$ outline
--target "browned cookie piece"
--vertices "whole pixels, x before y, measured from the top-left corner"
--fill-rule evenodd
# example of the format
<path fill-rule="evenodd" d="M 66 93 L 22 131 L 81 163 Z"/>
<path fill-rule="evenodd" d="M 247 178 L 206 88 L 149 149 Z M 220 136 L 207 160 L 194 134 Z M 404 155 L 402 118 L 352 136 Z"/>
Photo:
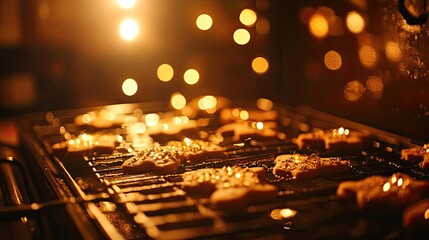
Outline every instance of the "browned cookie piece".
<path fill-rule="evenodd" d="M 429 193 L 429 181 L 416 180 L 403 173 L 396 173 L 389 177 L 383 176 L 372 176 L 362 180 L 341 182 L 337 189 L 337 195 L 342 198 L 355 198 L 358 206 L 362 208 L 368 207 L 388 212 L 396 212 L 410 204 L 417 201 Z"/>
<path fill-rule="evenodd" d="M 404 229 L 405 235 L 404 233 L 406 239 L 429 239 L 429 199 L 423 199 L 407 207 L 404 211 L 402 218 L 402 225 Z"/>
<path fill-rule="evenodd" d="M 242 187 L 222 188 L 218 189 L 210 196 L 210 200 L 213 205 L 216 209 L 223 210 L 236 210 L 240 211 L 248 207 L 248 205 L 259 202 L 263 202 L 274 198 L 277 194 L 277 189 L 274 185 L 261 183 L 255 185 L 252 187 Z"/>
<path fill-rule="evenodd" d="M 190 162 L 194 162 L 199 160 L 203 160 L 207 157 L 211 157 L 222 156 L 224 155 L 224 148 L 218 145 L 211 142 L 200 140 L 193 140 L 189 138 L 186 138 L 181 141 L 171 141 L 167 142 L 166 146 L 167 148 L 178 152 L 179 155 L 186 161 Z"/>
<path fill-rule="evenodd" d="M 287 178 L 294 178 L 298 179 L 303 178 L 312 178 L 317 177 L 323 175 L 327 175 L 347 170 L 349 165 L 349 161 L 331 157 L 329 158 L 321 158 L 314 154 L 310 155 L 311 156 L 296 154 L 286 154 L 277 156 L 275 160 L 275 165 L 273 169 L 273 173 L 277 176 Z"/>
<path fill-rule="evenodd" d="M 429 157 L 429 144 L 425 144 L 424 146 L 420 147 L 409 148 L 403 149 L 401 151 L 401 158 L 407 161 L 409 161 L 415 163 L 419 163 L 423 161 L 426 155 L 427 156 Z"/>
<path fill-rule="evenodd" d="M 140 152 L 136 155 L 128 159 L 122 164 L 121 168 L 123 172 L 130 174 L 137 174 L 153 172 L 156 173 L 172 173 L 177 170 L 181 163 L 179 156 L 177 152 L 169 149 L 153 147 Z"/>
<path fill-rule="evenodd" d="M 260 178 L 265 176 L 263 167 L 249 168 L 243 168 L 236 166 L 232 167 L 224 167 L 220 169 L 206 168 L 184 173 L 183 176 L 182 189 L 190 195 L 195 197 L 204 196 L 210 196 L 210 201 L 214 208 L 221 210 L 245 210 L 249 204 L 274 198 L 277 192 L 277 187 L 269 184 L 260 183 Z"/>
<path fill-rule="evenodd" d="M 65 154 L 69 156 L 78 156 L 99 154 L 106 153 L 112 153 L 115 149 L 117 144 L 122 141 L 120 136 L 115 134 L 88 134 L 84 133 L 77 136 L 66 141 L 56 143 L 51 146 L 52 154 L 57 155 L 61 154 Z"/>
<path fill-rule="evenodd" d="M 333 129 L 322 131 L 318 131 L 307 133 L 303 133 L 298 135 L 296 139 L 296 143 L 300 149 L 305 149 L 324 150 L 332 152 L 349 151 L 354 151 L 362 149 L 365 142 L 369 139 L 369 135 L 365 133 L 359 131 L 346 129 L 342 127 L 337 129 Z"/>
<path fill-rule="evenodd" d="M 277 123 L 273 122 L 236 122 L 234 123 L 229 123 L 222 126 L 217 129 L 216 133 L 220 134 L 224 137 L 230 137 L 234 141 L 241 141 L 250 138 L 258 140 L 265 140 L 276 139 L 278 136 L 276 129 L 277 129 Z"/>

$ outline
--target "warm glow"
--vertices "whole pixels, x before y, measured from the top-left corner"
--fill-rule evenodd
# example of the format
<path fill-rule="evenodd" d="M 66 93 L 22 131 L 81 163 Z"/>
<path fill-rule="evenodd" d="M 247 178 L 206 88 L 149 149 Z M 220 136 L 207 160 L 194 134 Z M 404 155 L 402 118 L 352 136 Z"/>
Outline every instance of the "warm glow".
<path fill-rule="evenodd" d="M 257 15 L 256 14 L 253 10 L 249 9 L 244 9 L 240 14 L 239 18 L 241 23 L 247 26 L 251 26 L 255 23 L 257 19 Z"/>
<path fill-rule="evenodd" d="M 257 122 L 256 125 L 256 129 L 261 130 L 264 128 L 264 123 L 262 122 Z"/>
<path fill-rule="evenodd" d="M 239 114 L 240 119 L 244 120 L 248 120 L 249 116 L 249 115 L 248 111 L 244 110 L 241 110 Z"/>
<path fill-rule="evenodd" d="M 269 63 L 268 62 L 265 58 L 261 57 L 256 57 L 252 62 L 252 69 L 258 74 L 262 74 L 266 73 L 269 67 Z"/>
<path fill-rule="evenodd" d="M 145 115 L 145 121 L 147 126 L 156 126 L 158 123 L 160 118 L 158 114 L 152 113 Z"/>
<path fill-rule="evenodd" d="M 138 23 L 134 20 L 130 19 L 126 19 L 121 22 L 119 29 L 120 36 L 125 40 L 127 41 L 131 41 L 135 39 L 137 36 L 139 31 L 139 27 Z"/>
<path fill-rule="evenodd" d="M 188 69 L 184 74 L 184 80 L 187 84 L 192 85 L 196 84 L 199 80 L 199 76 L 200 78 L 198 71 L 194 69 Z"/>
<path fill-rule="evenodd" d="M 178 93 L 173 93 L 171 97 L 171 104 L 173 108 L 178 110 L 183 109 L 186 105 L 186 99 L 182 94 Z"/>
<path fill-rule="evenodd" d="M 398 43 L 390 41 L 386 43 L 385 52 L 386 56 L 390 61 L 394 62 L 398 62 L 401 60 L 402 56 L 402 52 Z"/>
<path fill-rule="evenodd" d="M 258 98 L 256 103 L 258 108 L 262 110 L 268 111 L 272 109 L 273 107 L 273 101 L 270 100 L 265 98 Z"/>
<path fill-rule="evenodd" d="M 217 100 L 214 96 L 208 95 L 203 97 L 198 101 L 198 107 L 202 110 L 206 110 L 215 108 L 217 104 Z"/>
<path fill-rule="evenodd" d="M 362 97 L 365 90 L 363 84 L 360 82 L 356 80 L 355 80 L 347 83 L 344 89 L 344 96 L 346 100 L 351 101 L 356 101 L 360 99 Z"/>
<path fill-rule="evenodd" d="M 386 182 L 383 186 L 383 191 L 386 192 L 390 190 L 391 186 L 392 185 L 388 182 Z"/>
<path fill-rule="evenodd" d="M 245 29 L 238 29 L 234 32 L 233 37 L 234 41 L 238 44 L 240 45 L 244 45 L 248 43 L 250 40 L 250 33 Z"/>
<path fill-rule="evenodd" d="M 346 18 L 346 24 L 349 31 L 356 34 L 362 32 L 365 26 L 365 22 L 362 16 L 358 13 L 354 11 L 353 11 L 349 13 Z"/>
<path fill-rule="evenodd" d="M 322 15 L 318 14 L 314 14 L 309 20 L 309 29 L 311 33 L 312 34 L 316 37 L 318 38 L 322 38 L 326 36 L 328 34 L 329 28 L 328 22 L 326 18 Z"/>
<path fill-rule="evenodd" d="M 329 34 L 333 36 L 341 36 L 344 32 L 343 25 L 343 21 L 341 17 L 336 16 L 332 16 L 328 18 L 329 30 Z"/>
<path fill-rule="evenodd" d="M 174 74 L 174 71 L 172 67 L 168 64 L 163 64 L 159 66 L 157 70 L 157 75 L 160 80 L 164 82 L 168 82 L 169 81 L 173 78 Z"/>
<path fill-rule="evenodd" d="M 324 57 L 324 62 L 326 67 L 331 70 L 337 70 L 341 67 L 342 63 L 342 59 L 340 54 L 338 52 L 334 51 L 330 51 L 326 53 Z"/>
<path fill-rule="evenodd" d="M 297 213 L 297 211 L 292 209 L 286 208 L 282 209 L 281 208 L 280 213 L 281 217 L 287 219 L 287 218 L 291 218 L 295 216 Z"/>
<path fill-rule="evenodd" d="M 359 50 L 359 58 L 362 65 L 368 68 L 372 68 L 373 67 L 377 64 L 378 60 L 378 55 L 375 49 L 372 47 L 368 45 L 363 45 Z"/>
<path fill-rule="evenodd" d="M 370 94 L 376 98 L 380 98 L 382 95 L 384 89 L 384 85 L 380 77 L 373 75 L 375 76 L 370 76 L 366 81 L 366 87 Z"/>
<path fill-rule="evenodd" d="M 265 18 L 260 18 L 256 23 L 256 24 L 255 28 L 257 33 L 264 35 L 268 34 L 270 31 L 270 22 Z"/>
<path fill-rule="evenodd" d="M 130 9 L 135 6 L 136 2 L 136 0 L 117 0 L 118 5 L 123 8 L 126 9 Z"/>
<path fill-rule="evenodd" d="M 138 85 L 136 81 L 133 79 L 129 78 L 125 80 L 122 85 L 122 90 L 124 94 L 128 96 L 132 96 L 136 93 L 138 89 Z"/>
<path fill-rule="evenodd" d="M 213 21 L 210 15 L 206 14 L 203 14 L 199 15 L 196 21 L 196 23 L 197 27 L 201 30 L 207 30 L 211 28 L 213 23 Z"/>

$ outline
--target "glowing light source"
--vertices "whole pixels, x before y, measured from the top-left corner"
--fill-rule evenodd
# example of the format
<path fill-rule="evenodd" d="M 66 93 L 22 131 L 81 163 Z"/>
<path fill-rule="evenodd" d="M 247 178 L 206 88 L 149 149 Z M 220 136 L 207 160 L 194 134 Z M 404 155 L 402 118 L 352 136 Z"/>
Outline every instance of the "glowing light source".
<path fill-rule="evenodd" d="M 234 41 L 238 44 L 240 45 L 244 45 L 248 43 L 250 40 L 250 33 L 245 29 L 238 29 L 234 32 L 233 37 Z"/>
<path fill-rule="evenodd" d="M 130 9 L 135 6 L 136 2 L 136 0 L 117 0 L 118 5 L 123 8 L 126 9 Z"/>
<path fill-rule="evenodd" d="M 375 66 L 378 62 L 378 55 L 375 49 L 372 47 L 368 45 L 364 45 L 359 49 L 359 53 L 358 53 L 360 61 L 362 65 L 368 68 L 371 68 Z"/>
<path fill-rule="evenodd" d="M 367 89 L 372 96 L 376 98 L 380 98 L 381 97 L 383 93 L 384 85 L 380 77 L 376 76 L 371 76 L 366 80 L 366 84 L 365 84 Z"/>
<path fill-rule="evenodd" d="M 186 105 L 186 99 L 182 94 L 175 92 L 177 93 L 173 93 L 171 97 L 171 104 L 173 108 L 178 110 L 183 109 Z"/>
<path fill-rule="evenodd" d="M 342 63 L 342 59 L 340 54 L 338 52 L 331 50 L 326 53 L 324 57 L 324 62 L 326 67 L 331 70 L 337 70 L 341 67 Z"/>
<path fill-rule="evenodd" d="M 261 18 L 256 22 L 256 26 L 255 28 L 257 33 L 264 35 L 268 34 L 270 31 L 270 22 L 265 18 Z"/>
<path fill-rule="evenodd" d="M 137 36 L 139 32 L 139 26 L 137 22 L 135 20 L 131 19 L 126 19 L 122 21 L 119 28 L 120 37 L 126 41 L 130 41 L 134 40 Z"/>
<path fill-rule="evenodd" d="M 328 33 L 329 29 L 329 25 L 327 20 L 323 15 L 315 13 L 309 20 L 309 30 L 312 35 L 318 38 L 322 38 L 326 36 Z"/>
<path fill-rule="evenodd" d="M 203 97 L 198 101 L 198 107 L 202 110 L 206 110 L 215 108 L 217 104 L 217 100 L 214 96 L 208 95 Z"/>
<path fill-rule="evenodd" d="M 365 26 L 365 22 L 363 18 L 359 13 L 355 11 L 350 11 L 346 17 L 346 25 L 350 32 L 357 34 L 363 31 L 363 30 Z"/>
<path fill-rule="evenodd" d="M 147 126 L 156 126 L 158 123 L 160 118 L 158 114 L 154 113 L 150 113 L 145 116 L 145 121 Z"/>
<path fill-rule="evenodd" d="M 268 62 L 265 58 L 261 57 L 256 57 L 252 62 L 252 68 L 254 71 L 254 72 L 258 74 L 262 74 L 266 73 L 269 67 L 269 63 Z"/>
<path fill-rule="evenodd" d="M 365 90 L 363 84 L 360 82 L 356 80 L 354 80 L 347 83 L 344 89 L 344 96 L 346 100 L 351 101 L 353 102 L 358 100 L 362 97 Z"/>
<path fill-rule="evenodd" d="M 199 29 L 204 31 L 210 29 L 212 27 L 213 21 L 210 15 L 206 14 L 202 14 L 197 17 L 196 24 Z"/>
<path fill-rule="evenodd" d="M 253 10 L 249 9 L 244 9 L 240 14 L 239 18 L 241 23 L 247 26 L 251 26 L 255 23 L 257 19 L 257 15 L 256 14 Z"/>
<path fill-rule="evenodd" d="M 174 71 L 172 67 L 168 64 L 163 64 L 159 66 L 157 70 L 157 75 L 160 80 L 164 82 L 168 82 L 169 81 L 173 78 L 174 74 Z"/>
<path fill-rule="evenodd" d="M 268 111 L 272 109 L 273 107 L 273 102 L 271 100 L 264 98 L 258 98 L 256 103 L 258 108 L 262 110 Z"/>
<path fill-rule="evenodd" d="M 124 94 L 128 96 L 132 96 L 136 93 L 138 89 L 138 85 L 136 81 L 133 79 L 129 78 L 125 80 L 122 85 L 122 90 Z"/>
<path fill-rule="evenodd" d="M 239 113 L 239 115 L 240 119 L 244 120 L 248 120 L 249 116 L 249 115 L 248 111 L 244 110 L 241 110 Z"/>
<path fill-rule="evenodd" d="M 187 84 L 192 85 L 196 84 L 199 80 L 199 76 L 200 78 L 198 71 L 194 69 L 188 69 L 184 74 L 184 80 Z"/>
<path fill-rule="evenodd" d="M 400 48 L 398 43 L 390 41 L 386 43 L 385 50 L 386 57 L 391 61 L 394 62 L 398 62 L 401 60 L 402 56 L 402 52 Z"/>

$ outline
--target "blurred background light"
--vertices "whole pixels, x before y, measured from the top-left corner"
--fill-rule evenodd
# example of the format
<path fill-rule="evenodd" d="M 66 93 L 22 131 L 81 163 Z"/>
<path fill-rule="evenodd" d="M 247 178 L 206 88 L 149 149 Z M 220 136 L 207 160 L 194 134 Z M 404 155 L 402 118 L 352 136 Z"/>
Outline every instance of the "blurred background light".
<path fill-rule="evenodd" d="M 363 18 L 359 13 L 355 11 L 352 11 L 348 13 L 346 17 L 346 25 L 350 32 L 357 34 L 362 32 L 365 26 L 365 22 Z"/>
<path fill-rule="evenodd" d="M 125 9 L 130 9 L 134 7 L 136 3 L 136 0 L 117 0 L 118 5 L 122 8 Z"/>
<path fill-rule="evenodd" d="M 185 97 L 181 94 L 177 92 L 176 92 L 171 95 L 171 104 L 173 108 L 178 110 L 183 109 L 186 105 L 187 102 Z"/>
<path fill-rule="evenodd" d="M 128 96 L 134 96 L 138 89 L 138 85 L 136 81 L 133 79 L 129 78 L 125 80 L 124 81 L 122 85 L 122 90 L 124 94 Z"/>
<path fill-rule="evenodd" d="M 211 16 L 207 14 L 203 14 L 199 15 L 196 21 L 196 23 L 197 27 L 201 30 L 207 30 L 211 28 L 213 24 L 213 20 Z"/>
<path fill-rule="evenodd" d="M 167 82 L 171 80 L 173 78 L 174 74 L 174 70 L 172 66 L 168 64 L 161 64 L 157 69 L 157 75 L 159 80 L 163 82 Z"/>
<path fill-rule="evenodd" d="M 318 38 L 322 38 L 326 36 L 328 34 L 329 28 L 328 22 L 326 18 L 323 15 L 319 14 L 313 14 L 309 20 L 309 27 L 310 33 L 314 36 Z"/>
<path fill-rule="evenodd" d="M 119 31 L 121 38 L 125 40 L 126 41 L 130 41 L 134 40 L 137 36 L 139 32 L 139 25 L 135 20 L 131 19 L 124 19 L 120 24 Z"/>
<path fill-rule="evenodd" d="M 196 84 L 199 80 L 200 76 L 197 70 L 193 69 L 188 69 L 184 74 L 184 80 L 187 84 L 192 85 Z"/>
<path fill-rule="evenodd" d="M 269 65 L 268 60 L 263 57 L 256 57 L 252 62 L 252 68 L 255 73 L 259 74 L 263 74 L 267 72 L 269 68 Z"/>
<path fill-rule="evenodd" d="M 244 45 L 248 43 L 250 40 L 250 33 L 245 29 L 238 29 L 234 32 L 233 37 L 234 41 L 238 44 L 240 45 Z"/>
<path fill-rule="evenodd" d="M 247 26 L 253 26 L 257 20 L 257 15 L 254 10 L 248 9 L 243 9 L 240 14 L 239 19 L 241 23 Z"/>

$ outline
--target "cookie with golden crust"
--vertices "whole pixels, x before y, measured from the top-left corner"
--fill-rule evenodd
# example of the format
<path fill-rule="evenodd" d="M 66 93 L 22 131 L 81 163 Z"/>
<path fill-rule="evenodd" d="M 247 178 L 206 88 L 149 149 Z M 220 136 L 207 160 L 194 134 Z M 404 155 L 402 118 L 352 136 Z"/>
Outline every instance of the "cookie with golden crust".
<path fill-rule="evenodd" d="M 340 183 L 337 189 L 337 196 L 344 198 L 355 198 L 358 206 L 362 208 L 368 207 L 389 212 L 394 212 L 399 210 L 429 194 L 429 182 L 422 180 L 416 180 L 403 173 L 396 173 L 389 177 L 383 176 L 372 176 L 362 180 L 352 181 L 345 181 Z"/>
<path fill-rule="evenodd" d="M 295 140 L 296 144 L 298 145 L 299 149 L 305 149 L 324 150 L 332 152 L 347 151 L 353 151 L 362 149 L 365 142 L 369 139 L 369 135 L 365 133 L 359 131 L 346 129 L 341 127 L 337 129 L 333 129 L 322 131 L 316 131 L 308 133 L 303 133 L 299 134 Z"/>
<path fill-rule="evenodd" d="M 208 141 L 198 140 L 193 140 L 189 138 L 185 138 L 181 141 L 171 141 L 167 142 L 166 146 L 167 148 L 178 152 L 182 159 L 183 158 L 182 162 L 186 161 L 190 162 L 194 162 L 199 160 L 203 160 L 207 157 L 211 157 L 222 156 L 224 155 L 224 148 L 218 145 Z"/>
<path fill-rule="evenodd" d="M 71 156 L 93 155 L 95 153 L 99 154 L 102 153 L 111 153 L 115 150 L 116 146 L 121 140 L 119 135 L 113 134 L 88 134 L 84 133 L 86 134 L 81 134 L 76 137 L 69 139 L 69 140 L 56 143 L 51 146 L 52 154 L 56 155 L 60 155 L 65 154 Z"/>
<path fill-rule="evenodd" d="M 202 196 L 210 196 L 210 201 L 214 208 L 221 210 L 244 210 L 249 204 L 274 198 L 277 192 L 277 187 L 270 184 L 265 184 L 259 181 L 265 176 L 265 172 L 262 167 L 248 168 L 243 168 L 236 166 L 231 167 L 224 167 L 220 169 L 206 168 L 184 173 L 183 176 L 182 189 L 190 195 L 195 197 Z"/>
<path fill-rule="evenodd" d="M 126 173 L 131 174 L 151 173 L 149 172 L 157 173 L 172 173 L 176 171 L 179 167 L 181 163 L 180 158 L 177 152 L 169 149 L 153 147 L 154 148 L 149 148 L 137 153 L 136 155 L 126 160 L 121 166 L 121 170 Z"/>
<path fill-rule="evenodd" d="M 286 154 L 277 156 L 275 160 L 275 165 L 273 169 L 273 173 L 277 176 L 287 178 L 293 178 L 297 179 L 306 178 L 314 178 L 323 175 L 327 175 L 347 170 L 349 165 L 349 161 L 331 157 L 327 158 L 323 158 L 319 157 L 315 154 L 310 155 L 290 154 Z"/>

